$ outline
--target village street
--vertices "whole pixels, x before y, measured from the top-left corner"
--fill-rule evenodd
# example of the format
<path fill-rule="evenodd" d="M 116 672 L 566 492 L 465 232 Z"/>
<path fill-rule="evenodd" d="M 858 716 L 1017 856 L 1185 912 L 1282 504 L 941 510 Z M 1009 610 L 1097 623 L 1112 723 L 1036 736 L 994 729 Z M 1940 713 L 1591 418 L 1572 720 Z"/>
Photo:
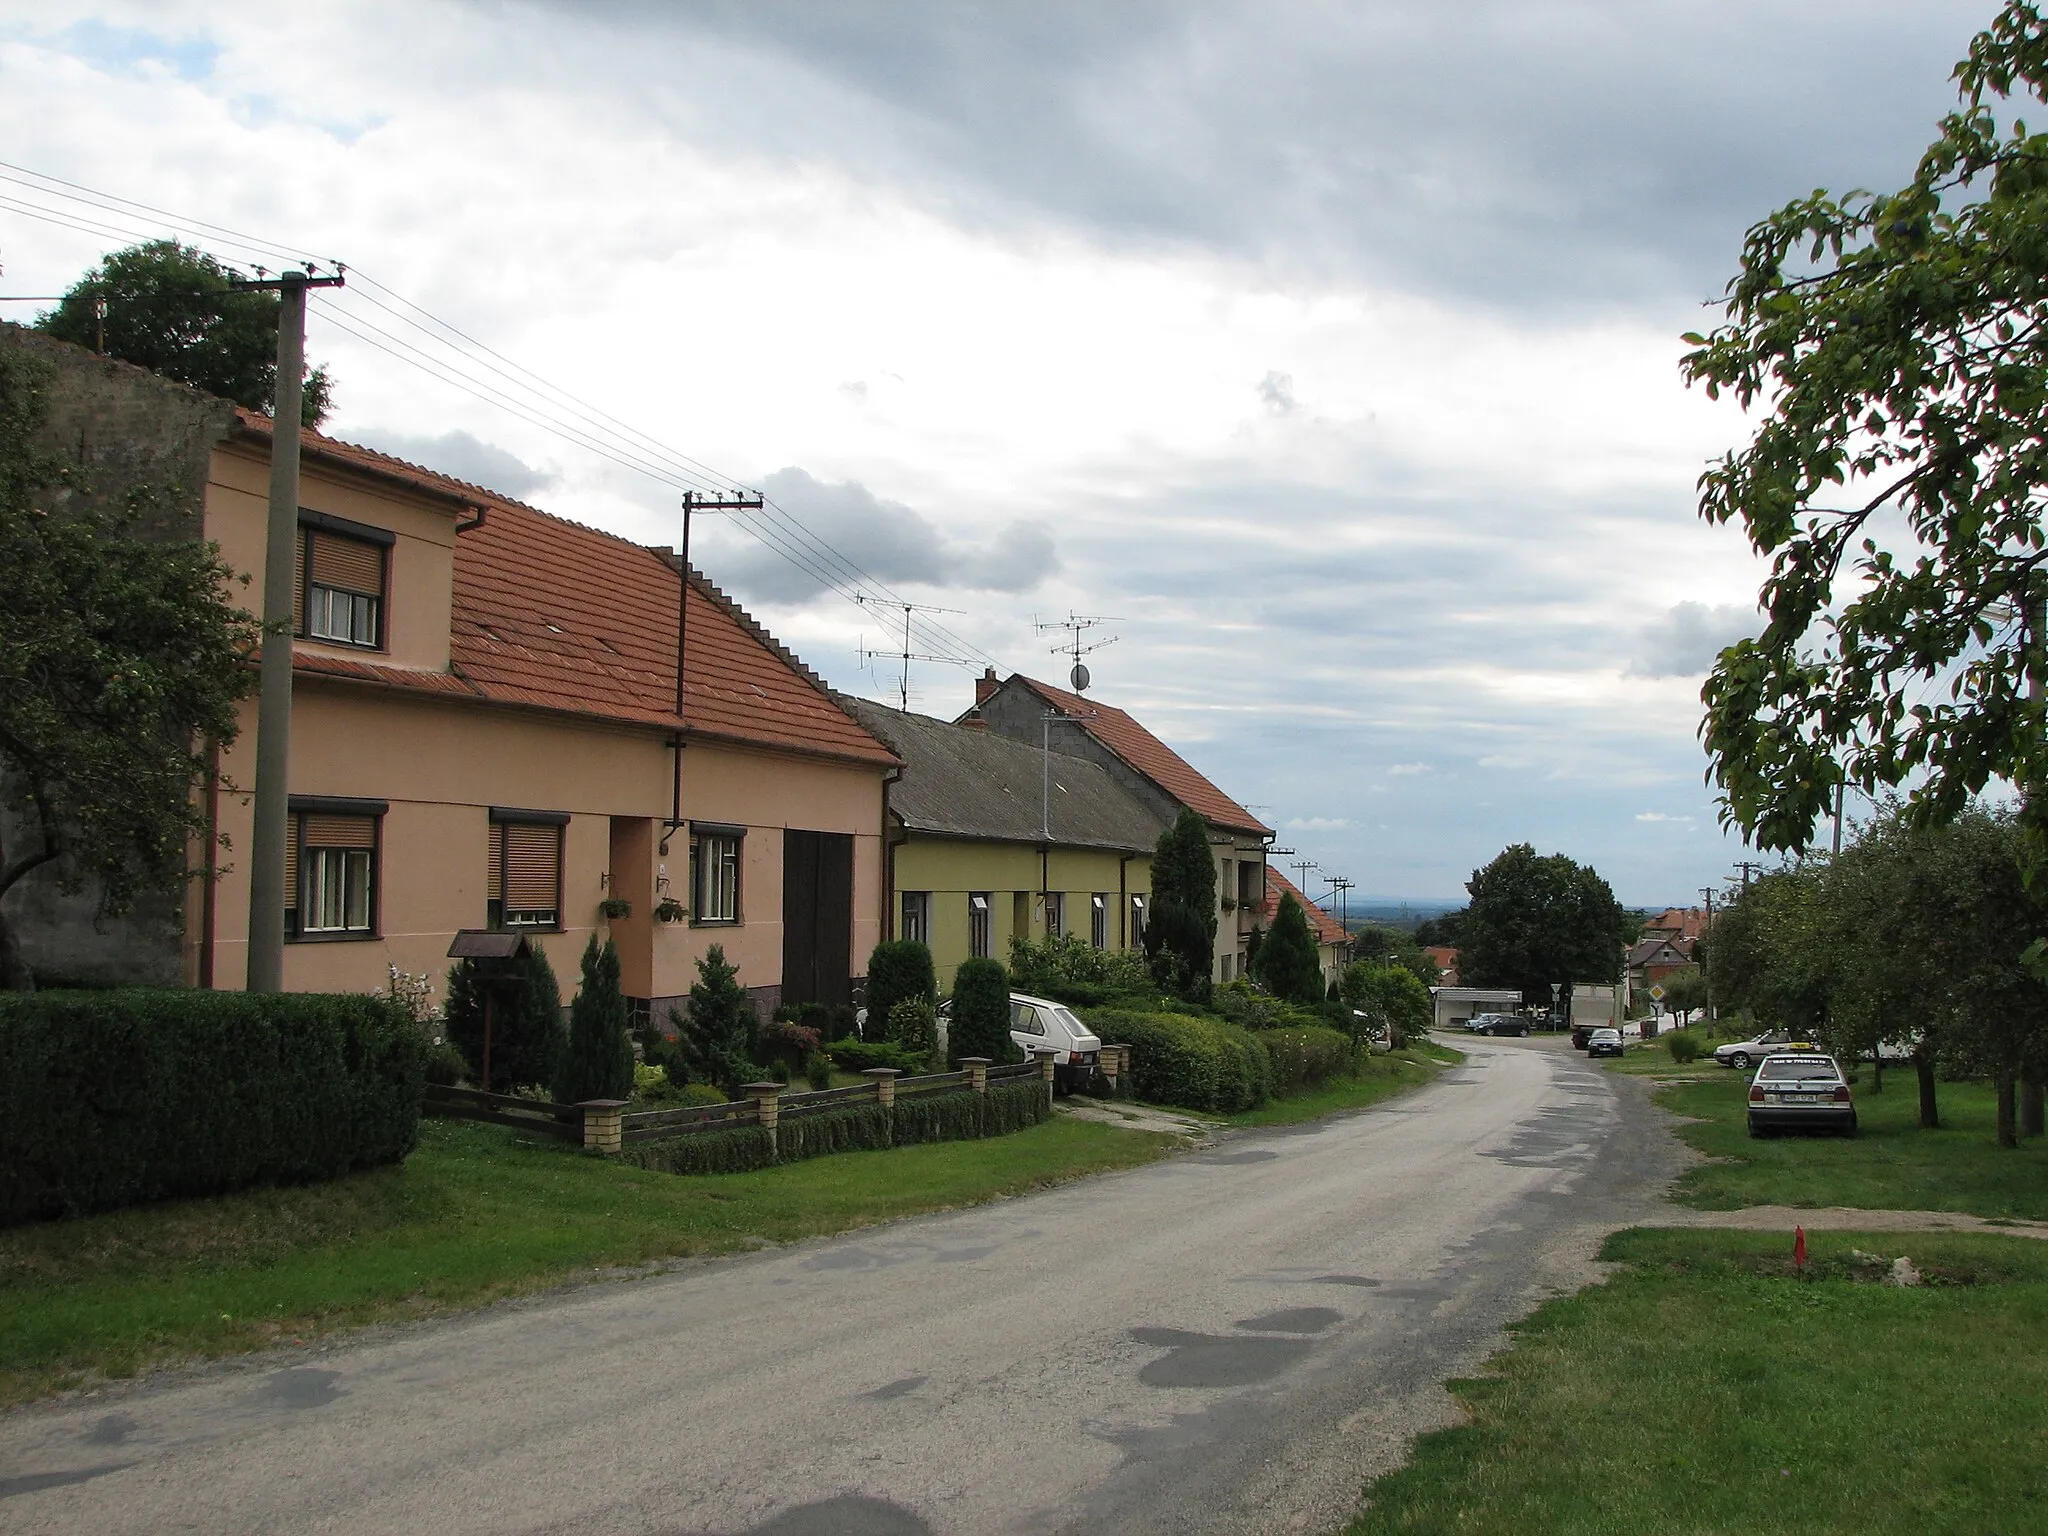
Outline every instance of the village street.
<path fill-rule="evenodd" d="M 1425 1089 L 1356 1116 L 1232 1137 L 1203 1152 L 1010 1202 L 563 1294 L 463 1318 L 65 1400 L 0 1419 L 0 1527 L 10 1532 L 427 1532 L 780 1533 L 1329 1531 L 1342 1525 L 1367 1477 L 1399 1461 L 1404 1438 L 1450 1413 L 1441 1380 L 1476 1370 L 1509 1324 L 1552 1291 L 1585 1283 L 1602 1233 L 1653 1211 L 1678 1154 L 1637 1086 L 1594 1070 L 1559 1040 L 1460 1040 L 1469 1060 Z"/>

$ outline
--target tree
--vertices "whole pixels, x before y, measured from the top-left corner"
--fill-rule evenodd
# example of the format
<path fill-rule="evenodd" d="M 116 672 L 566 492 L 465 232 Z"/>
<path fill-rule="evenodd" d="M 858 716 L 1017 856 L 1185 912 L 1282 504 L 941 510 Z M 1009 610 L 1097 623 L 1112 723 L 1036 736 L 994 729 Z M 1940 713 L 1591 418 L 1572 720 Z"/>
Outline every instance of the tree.
<path fill-rule="evenodd" d="M 1677 971 L 1665 977 L 1662 982 L 1665 993 L 1661 1006 L 1664 1011 L 1678 1017 L 1683 1022 L 1689 1022 L 1690 1013 L 1704 1009 L 1706 1001 L 1706 989 L 1704 977 L 1696 967 Z"/>
<path fill-rule="evenodd" d="M 671 1008 L 670 1020 L 676 1029 L 689 1081 L 712 1084 L 731 1098 L 756 1074 L 752 1062 L 758 1019 L 744 988 L 737 982 L 738 968 L 727 962 L 721 945 L 711 945 L 697 964 L 698 980 L 690 989 L 688 1015 Z"/>
<path fill-rule="evenodd" d="M 1562 854 L 1538 856 L 1531 844 L 1511 845 L 1466 883 L 1470 901 L 1461 925 L 1459 972 L 1463 984 L 1485 987 L 1515 987 L 1526 997 L 1548 1002 L 1552 983 L 1612 983 L 1618 980 L 1624 950 L 1638 928 L 1618 902 L 1604 879 Z"/>
<path fill-rule="evenodd" d="M 267 414 L 274 401 L 280 300 L 276 292 L 232 289 L 233 273 L 198 249 L 161 239 L 114 252 L 72 286 L 54 309 L 37 320 L 37 328 L 54 337 L 121 359 Z M 304 378 L 302 423 L 310 428 L 323 422 L 331 406 L 331 383 L 324 368 L 314 368 Z"/>
<path fill-rule="evenodd" d="M 1420 981 L 1402 967 L 1355 960 L 1344 970 L 1339 983 L 1340 998 L 1352 1009 L 1365 1014 L 1370 1022 L 1386 1030 L 1390 1047 L 1401 1048 L 1411 1036 L 1420 1036 L 1430 1025 L 1432 1010 L 1429 994 Z"/>
<path fill-rule="evenodd" d="M 555 1089 L 556 1101 L 571 1104 L 593 1099 L 628 1100 L 634 1087 L 634 1058 L 629 1034 L 630 1012 L 621 988 L 621 970 L 616 948 L 608 937 L 601 948 L 594 933 L 588 938 L 581 962 L 581 985 L 570 1011 L 567 1044 Z"/>
<path fill-rule="evenodd" d="M 544 950 L 533 944 L 522 958 L 488 966 L 466 959 L 450 970 L 447 986 L 446 1031 L 448 1040 L 463 1054 L 471 1079 L 487 1092 L 507 1094 L 519 1088 L 555 1084 L 566 1048 L 558 984 Z M 486 991 L 490 999 L 490 1074 L 486 1082 L 483 1066 Z"/>
<path fill-rule="evenodd" d="M 1397 964 L 1411 972 L 1426 988 L 1438 984 L 1442 969 L 1426 954 L 1414 937 L 1398 929 L 1375 923 L 1364 923 L 1354 933 L 1351 946 L 1353 957 L 1372 961 L 1377 964 Z"/>
<path fill-rule="evenodd" d="M 935 1006 L 937 994 L 934 966 L 929 948 L 918 940 L 898 940 L 879 943 L 871 953 L 867 969 L 865 995 L 867 1039 L 891 1040 L 895 1004 L 911 997 Z"/>
<path fill-rule="evenodd" d="M 1192 810 L 1183 806 L 1173 824 L 1160 835 L 1152 863 L 1152 905 L 1144 936 L 1147 961 L 1159 986 L 1190 1001 L 1205 1002 L 1210 994 L 1218 916 L 1216 863 L 1209 847 L 1207 824 Z"/>
<path fill-rule="evenodd" d="M 1414 931 L 1414 939 L 1418 946 L 1425 947 L 1446 946 L 1455 948 L 1459 945 L 1464 913 L 1464 908 L 1421 921 Z"/>
<path fill-rule="evenodd" d="M 1253 963 L 1254 977 L 1276 998 L 1312 1008 L 1325 999 L 1318 948 L 1303 908 L 1291 893 L 1283 893 L 1273 920 Z"/>
<path fill-rule="evenodd" d="M 85 483 L 32 447 L 46 414 L 49 366 L 15 348 L 0 349 L 0 814 L 0 900 L 29 873 L 49 865 L 66 891 L 97 883 L 103 912 L 119 913 L 146 890 L 175 891 L 188 876 L 188 844 L 208 831 L 195 786 L 204 781 L 211 760 L 237 736 L 236 702 L 248 691 L 260 624 L 227 601 L 231 573 L 212 544 L 147 542 L 132 533 L 137 507 L 95 509 Z M 32 990 L 33 977 L 0 904 L 0 986 Z M 61 516 L 49 510 L 59 496 L 68 503 Z"/>
<path fill-rule="evenodd" d="M 1718 330 L 1687 337 L 1686 380 L 1766 411 L 1749 445 L 1712 465 L 1700 480 L 1700 514 L 1711 523 L 1738 522 L 1774 566 L 1762 590 L 1763 633 L 1723 650 L 1704 688 L 1704 736 L 1728 821 L 1763 848 L 1802 850 L 1845 781 L 1866 790 L 1910 784 L 1906 807 L 1915 826 L 1954 820 L 1995 776 L 2027 790 L 2023 829 L 2030 872 L 2048 855 L 2048 718 L 2026 683 L 2040 672 L 2041 632 L 2027 617 L 2048 595 L 2040 511 L 2048 467 L 2039 445 L 2048 388 L 2048 277 L 2041 236 L 2048 223 L 2048 137 L 2000 116 L 2014 95 L 2048 102 L 2048 26 L 2031 0 L 2011 0 L 1955 69 L 1962 107 L 1946 117 L 1908 185 L 1893 193 L 1812 194 L 1780 209 L 1750 229 Z"/>
<path fill-rule="evenodd" d="M 1008 1064 L 1020 1058 L 1010 1034 L 1009 979 L 1002 965 L 993 959 L 973 958 L 961 962 L 955 974 L 948 1042 L 954 1064 L 966 1056 L 982 1056 L 997 1064 Z"/>

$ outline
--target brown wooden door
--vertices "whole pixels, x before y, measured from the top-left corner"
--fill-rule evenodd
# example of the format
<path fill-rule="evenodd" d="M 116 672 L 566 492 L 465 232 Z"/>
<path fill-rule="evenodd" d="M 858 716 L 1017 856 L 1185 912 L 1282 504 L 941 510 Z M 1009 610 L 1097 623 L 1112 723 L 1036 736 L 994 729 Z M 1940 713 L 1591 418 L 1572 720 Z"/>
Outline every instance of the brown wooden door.
<path fill-rule="evenodd" d="M 781 998 L 785 1005 L 817 1001 L 831 1006 L 851 1001 L 851 928 L 853 889 L 853 837 L 848 834 L 789 829 L 784 835 L 783 957 Z"/>

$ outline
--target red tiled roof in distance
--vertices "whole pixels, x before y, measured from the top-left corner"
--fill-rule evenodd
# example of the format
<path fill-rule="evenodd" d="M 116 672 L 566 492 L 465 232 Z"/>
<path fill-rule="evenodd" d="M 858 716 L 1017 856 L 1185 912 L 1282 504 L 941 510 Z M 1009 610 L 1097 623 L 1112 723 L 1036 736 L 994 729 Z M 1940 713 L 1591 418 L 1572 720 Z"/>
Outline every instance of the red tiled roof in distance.
<path fill-rule="evenodd" d="M 1303 909 L 1319 946 L 1348 943 L 1349 936 L 1337 919 L 1311 900 L 1269 862 L 1265 867 L 1265 893 L 1260 909 L 1261 920 L 1269 926 L 1276 916 L 1283 895 L 1292 894 Z"/>
<path fill-rule="evenodd" d="M 461 525 L 455 543 L 450 673 L 435 674 L 320 657 L 297 658 L 294 669 L 674 729 L 679 574 L 665 554 L 543 512 L 476 486 L 308 430 L 301 434 L 302 452 L 481 511 L 481 521 Z M 799 752 L 891 765 L 898 759 L 831 700 L 821 682 L 739 606 L 700 575 L 691 583 L 684 721 L 690 732 Z M 243 410 L 240 420 L 246 435 L 270 438 L 269 418 Z"/>
<path fill-rule="evenodd" d="M 1018 674 L 1010 680 L 1023 683 L 1079 724 L 1126 763 L 1213 824 L 1266 837 L 1273 832 L 1124 711 Z"/>

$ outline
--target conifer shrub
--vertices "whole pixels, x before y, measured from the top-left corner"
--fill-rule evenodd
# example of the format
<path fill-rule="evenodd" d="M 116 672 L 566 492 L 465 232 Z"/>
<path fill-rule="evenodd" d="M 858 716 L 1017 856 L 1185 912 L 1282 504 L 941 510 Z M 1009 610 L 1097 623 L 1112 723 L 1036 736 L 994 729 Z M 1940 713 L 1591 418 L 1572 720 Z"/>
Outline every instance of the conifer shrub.
<path fill-rule="evenodd" d="M 712 1084 L 730 1099 L 744 1082 L 755 1080 L 753 1058 L 758 1021 L 751 1001 L 737 980 L 738 968 L 727 962 L 721 945 L 711 945 L 697 964 L 699 980 L 690 988 L 688 1015 L 671 1007 L 669 1020 L 675 1029 L 687 1082 Z"/>
<path fill-rule="evenodd" d="M 627 1144 L 622 1153 L 624 1161 L 655 1171 L 689 1175 L 746 1172 L 773 1166 L 777 1159 L 774 1135 L 760 1125 L 743 1125 L 720 1130 L 708 1131 Z"/>
<path fill-rule="evenodd" d="M 307 1183 L 403 1159 L 415 1145 L 424 1092 L 425 1039 L 410 1018 L 384 998 L 362 995 L 240 993 L 141 989 L 0 995 L 0 1223 L 102 1211 L 168 1197 L 212 1195 L 254 1186 Z"/>
<path fill-rule="evenodd" d="M 891 1115 L 877 1103 L 854 1103 L 783 1118 L 777 1127 L 778 1161 L 793 1162 L 841 1152 L 885 1149 L 893 1144 Z"/>
<path fill-rule="evenodd" d="M 622 991 L 620 964 L 615 946 L 608 937 L 600 947 L 595 934 L 591 934 L 582 957 L 580 990 L 571 1008 L 566 1047 L 555 1083 L 556 1101 L 569 1104 L 592 1100 L 629 1100 L 635 1089 L 633 1052 L 629 1035 L 630 1011 Z"/>
<path fill-rule="evenodd" d="M 509 1094 L 520 1088 L 546 1084 L 551 1093 L 567 1050 L 558 983 L 544 950 L 535 943 L 525 955 L 498 968 L 470 960 L 461 961 L 448 973 L 445 1036 L 464 1056 L 468 1080 L 492 1093 Z M 491 1070 L 488 1084 L 483 1077 L 484 991 L 491 990 Z"/>
<path fill-rule="evenodd" d="M 867 1038 L 894 1038 L 888 1034 L 896 1004 L 906 998 L 922 999 L 936 1008 L 937 995 L 935 973 L 929 947 L 917 940 L 898 940 L 879 943 L 870 954 L 866 982 Z"/>
<path fill-rule="evenodd" d="M 894 1104 L 892 1130 L 895 1145 L 905 1146 L 923 1143 L 980 1138 L 983 1134 L 983 1096 L 968 1089 L 900 1096 Z"/>
<path fill-rule="evenodd" d="M 983 1057 L 998 1065 L 1019 1062 L 1021 1054 L 1010 1037 L 1010 980 L 1002 965 L 993 959 L 973 958 L 962 962 L 956 970 L 949 1030 L 948 1051 L 955 1065 L 964 1057 Z"/>
<path fill-rule="evenodd" d="M 899 998 L 889 1013 L 888 1037 L 919 1072 L 927 1071 L 936 1048 L 937 1026 L 936 1010 L 931 1001 L 921 996 Z"/>

